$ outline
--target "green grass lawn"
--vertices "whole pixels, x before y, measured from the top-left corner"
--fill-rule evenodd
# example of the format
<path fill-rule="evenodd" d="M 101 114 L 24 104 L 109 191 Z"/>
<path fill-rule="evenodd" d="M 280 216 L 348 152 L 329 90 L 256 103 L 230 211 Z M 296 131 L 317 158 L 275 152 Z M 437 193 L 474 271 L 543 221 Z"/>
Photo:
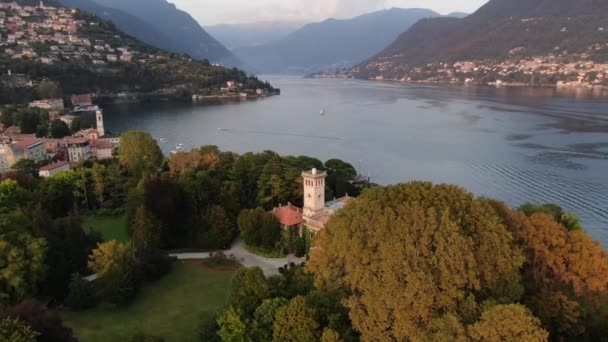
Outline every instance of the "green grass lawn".
<path fill-rule="evenodd" d="M 172 272 L 159 281 L 144 287 L 133 302 L 125 308 L 118 308 L 107 305 L 83 312 L 63 312 L 62 316 L 66 324 L 73 329 L 76 337 L 82 342 L 129 341 L 133 334 L 140 332 L 164 337 L 167 342 L 181 342 L 198 341 L 197 332 L 202 318 L 214 315 L 216 311 L 226 304 L 231 281 L 234 273 L 213 271 L 203 268 L 195 262 L 183 262 L 177 261 Z"/>
<path fill-rule="evenodd" d="M 84 224 L 85 231 L 90 232 L 92 229 L 102 234 L 105 241 L 116 240 L 119 242 L 126 242 L 130 240 L 126 230 L 125 220 L 123 216 L 116 216 L 93 215 L 85 217 Z"/>

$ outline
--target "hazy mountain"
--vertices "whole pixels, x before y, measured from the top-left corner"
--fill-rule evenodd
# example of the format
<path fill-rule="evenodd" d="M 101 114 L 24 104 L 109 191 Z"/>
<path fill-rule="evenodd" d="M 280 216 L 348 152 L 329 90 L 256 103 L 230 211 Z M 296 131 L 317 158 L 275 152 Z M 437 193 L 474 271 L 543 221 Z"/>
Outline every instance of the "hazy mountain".
<path fill-rule="evenodd" d="M 102 7 L 95 7 L 91 5 L 91 0 L 62 0 L 67 5 L 89 11 L 104 18 L 108 18 L 108 16 L 117 17 L 116 11 L 112 16 L 106 8 L 116 9 L 139 20 L 129 24 L 128 20 L 118 20 L 114 23 L 120 29 L 146 42 L 154 42 L 155 46 L 166 48 L 174 52 L 185 53 L 197 59 L 208 59 L 213 62 L 219 62 L 229 65 L 239 65 L 240 63 L 230 51 L 210 35 L 187 13 L 177 8 L 166 0 L 92 0 Z M 159 39 L 149 37 L 158 34 Z M 146 25 L 140 27 L 141 22 Z"/>
<path fill-rule="evenodd" d="M 153 46 L 171 51 L 177 50 L 176 44 L 170 39 L 151 25 L 132 15 L 116 9 L 100 5 L 92 0 L 60 0 L 63 6 L 71 8 L 78 8 L 82 10 L 93 14 L 105 20 L 110 21 L 120 30 L 144 42 Z"/>
<path fill-rule="evenodd" d="M 277 42 L 255 47 L 240 48 L 233 51 L 238 57 L 259 72 L 270 73 L 310 73 L 323 70 L 332 70 L 354 65 L 370 57 L 390 44 L 401 33 L 422 18 L 435 17 L 439 14 L 426 9 L 398 9 L 394 8 L 360 16 L 352 19 L 343 20 L 329 19 L 319 23 L 308 24 Z"/>
<path fill-rule="evenodd" d="M 274 42 L 286 37 L 291 33 L 302 27 L 306 23 L 302 22 L 255 22 L 257 23 L 235 24 L 224 24 L 212 26 L 206 26 L 205 30 L 224 45 L 230 49 L 262 45 Z"/>
<path fill-rule="evenodd" d="M 469 15 L 471 13 L 459 12 L 453 12 L 447 15 L 446 16 L 446 17 L 463 18 Z"/>
<path fill-rule="evenodd" d="M 412 66 L 441 61 L 493 59 L 508 58 L 514 49 L 529 56 L 540 55 L 564 51 L 571 53 L 584 53 L 595 43 L 608 42 L 608 36 L 602 28 L 608 26 L 608 0 L 491 0 L 476 12 L 462 19 L 452 18 L 437 18 L 421 20 L 400 36 L 396 41 L 383 51 L 358 67 L 361 77 L 376 76 L 383 76 Z M 378 75 L 378 65 L 384 65 L 382 72 Z"/>

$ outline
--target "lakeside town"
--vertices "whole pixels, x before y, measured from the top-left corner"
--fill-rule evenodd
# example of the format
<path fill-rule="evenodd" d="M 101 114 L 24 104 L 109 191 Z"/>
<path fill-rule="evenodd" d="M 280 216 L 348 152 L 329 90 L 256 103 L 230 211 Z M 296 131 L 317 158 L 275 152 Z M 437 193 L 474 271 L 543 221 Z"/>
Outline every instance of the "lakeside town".
<path fill-rule="evenodd" d="M 0 123 L 0 173 L 4 173 L 9 171 L 22 160 L 32 161 L 36 165 L 40 165 L 38 174 L 42 177 L 49 177 L 89 160 L 104 160 L 113 158 L 120 142 L 119 137 L 106 134 L 104 123 L 103 111 L 97 106 L 93 105 L 91 93 L 83 95 L 73 95 L 70 99 L 70 107 L 64 107 L 64 100 L 60 98 L 34 101 L 29 104 L 28 108 L 35 108 L 40 110 L 48 116 L 48 126 L 57 121 L 65 124 L 66 128 L 75 127 L 74 122 L 87 114 L 95 116 L 95 124 L 93 128 L 81 129 L 63 138 L 41 137 L 34 133 L 23 133 L 18 126 L 3 127 Z M 4 114 L 0 113 L 0 117 Z"/>
<path fill-rule="evenodd" d="M 556 55 L 549 55 L 524 58 L 511 58 L 503 61 L 491 60 L 465 60 L 453 62 L 445 62 L 429 63 L 423 66 L 413 67 L 400 64 L 391 60 L 380 61 L 365 65 L 365 73 L 370 80 L 383 81 L 396 81 L 408 83 L 435 83 L 468 84 L 500 86 L 549 86 L 569 88 L 608 89 L 608 63 L 600 63 L 589 60 L 587 55 L 570 56 L 567 59 Z M 314 78 L 361 78 L 363 73 L 362 66 L 351 68 L 333 73 L 321 73 L 310 76 Z"/>

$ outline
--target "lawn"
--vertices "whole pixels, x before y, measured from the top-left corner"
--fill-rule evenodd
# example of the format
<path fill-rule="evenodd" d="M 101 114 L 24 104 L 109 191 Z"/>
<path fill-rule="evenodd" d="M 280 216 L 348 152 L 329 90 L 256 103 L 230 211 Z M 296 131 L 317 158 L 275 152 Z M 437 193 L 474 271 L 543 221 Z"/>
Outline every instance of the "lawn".
<path fill-rule="evenodd" d="M 167 342 L 181 342 L 198 341 L 197 331 L 202 318 L 211 316 L 226 304 L 231 281 L 234 273 L 213 271 L 201 267 L 199 263 L 177 261 L 172 272 L 159 281 L 144 287 L 133 303 L 123 309 L 107 305 L 83 312 L 64 312 L 62 316 L 66 324 L 73 329 L 77 338 L 82 342 L 128 341 L 136 333 L 140 332 L 164 337 Z"/>
<path fill-rule="evenodd" d="M 123 216 L 117 216 L 91 215 L 84 218 L 84 227 L 87 232 L 94 230 L 102 234 L 105 241 L 116 240 L 119 242 L 126 242 L 130 240 L 126 230 L 125 219 Z"/>

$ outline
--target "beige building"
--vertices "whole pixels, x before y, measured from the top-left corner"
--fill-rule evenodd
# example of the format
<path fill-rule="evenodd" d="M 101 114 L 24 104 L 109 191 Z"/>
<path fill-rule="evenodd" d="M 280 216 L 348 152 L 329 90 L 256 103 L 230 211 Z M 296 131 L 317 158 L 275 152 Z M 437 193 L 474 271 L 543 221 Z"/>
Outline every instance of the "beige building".
<path fill-rule="evenodd" d="M 60 172 L 70 170 L 70 167 L 69 162 L 65 161 L 59 161 L 45 166 L 39 169 L 39 176 L 45 178 L 51 177 L 52 176 Z"/>
<path fill-rule="evenodd" d="M 69 162 L 75 162 L 75 163 L 87 160 L 92 160 L 93 156 L 90 142 L 85 138 L 71 138 L 66 140 L 66 144 L 68 151 Z"/>
<path fill-rule="evenodd" d="M 53 109 L 58 110 L 63 110 L 64 108 L 64 103 L 63 99 L 44 99 L 46 100 L 42 100 L 34 101 L 29 103 L 29 108 L 37 108 L 51 110 Z"/>
<path fill-rule="evenodd" d="M 115 148 L 114 144 L 106 141 L 100 140 L 92 140 L 91 143 L 91 148 L 93 157 L 98 160 L 102 160 L 109 159 L 113 158 L 113 155 Z"/>
<path fill-rule="evenodd" d="M 4 173 L 10 171 L 11 168 L 15 163 L 24 158 L 23 150 L 20 146 L 10 143 L 2 143 L 0 146 L 0 173 Z"/>
<path fill-rule="evenodd" d="M 28 138 L 20 140 L 13 143 L 14 144 L 20 146 L 23 151 L 24 158 L 31 160 L 37 163 L 41 162 L 47 159 L 46 146 L 42 140 L 33 138 Z"/>

